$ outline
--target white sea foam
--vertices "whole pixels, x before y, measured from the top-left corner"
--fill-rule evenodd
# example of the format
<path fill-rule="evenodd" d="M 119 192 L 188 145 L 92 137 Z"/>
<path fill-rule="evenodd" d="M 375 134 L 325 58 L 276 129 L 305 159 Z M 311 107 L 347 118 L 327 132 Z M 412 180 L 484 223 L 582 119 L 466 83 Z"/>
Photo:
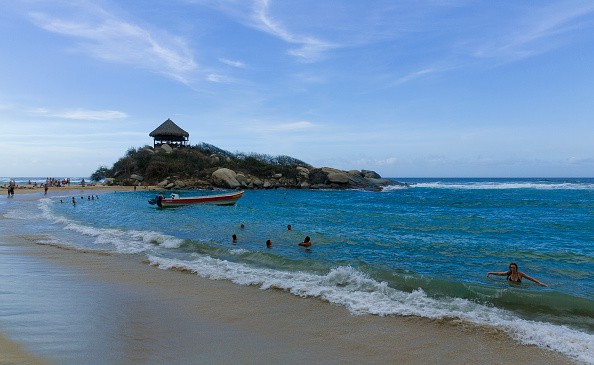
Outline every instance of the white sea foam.
<path fill-rule="evenodd" d="M 568 327 L 522 319 L 507 310 L 484 306 L 462 298 L 451 298 L 435 299 L 427 296 L 423 290 L 419 289 L 409 293 L 393 289 L 384 282 L 380 282 L 351 267 L 338 267 L 323 275 L 301 272 L 291 272 L 269 269 L 261 269 L 193 253 L 192 261 L 182 261 L 149 255 L 150 263 L 163 269 L 183 268 L 191 271 L 202 277 L 218 280 L 228 280 L 241 285 L 256 285 L 263 289 L 276 288 L 284 290 L 301 297 L 314 297 L 345 306 L 354 314 L 363 314 L 367 313 L 385 316 L 407 316 L 411 315 L 434 319 L 449 317 L 457 318 L 480 325 L 486 325 L 504 330 L 514 338 L 524 343 L 551 349 L 579 361 L 594 365 L 594 336 Z"/>
<path fill-rule="evenodd" d="M 594 184 L 588 183 L 572 183 L 568 182 L 564 183 L 559 182 L 559 183 L 546 182 L 540 183 L 527 181 L 525 182 L 475 182 L 469 183 L 447 182 L 412 183 L 409 187 L 414 188 L 451 189 L 476 190 L 495 190 L 518 189 L 554 190 L 594 190 Z M 388 191 L 389 187 L 383 190 Z"/>
<path fill-rule="evenodd" d="M 156 246 L 167 248 L 178 248 L 183 244 L 184 240 L 157 232 L 153 231 L 125 230 L 101 228 L 97 228 L 78 223 L 62 216 L 54 214 L 49 206 L 51 199 L 40 199 L 40 207 L 43 216 L 54 223 L 64 225 L 64 229 L 76 232 L 86 236 L 95 238 L 95 244 L 104 247 L 114 247 L 117 252 L 124 253 L 138 253 L 153 249 Z"/>
<path fill-rule="evenodd" d="M 233 249 L 229 250 L 229 253 L 233 255 L 239 255 L 250 252 L 248 251 L 250 250 L 242 249 Z"/>

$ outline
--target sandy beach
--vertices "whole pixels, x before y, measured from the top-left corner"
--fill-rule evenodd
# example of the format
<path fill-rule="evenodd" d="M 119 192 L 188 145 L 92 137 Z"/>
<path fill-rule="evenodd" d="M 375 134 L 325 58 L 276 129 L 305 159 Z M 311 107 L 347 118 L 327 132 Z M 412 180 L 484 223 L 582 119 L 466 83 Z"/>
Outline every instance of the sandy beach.
<path fill-rule="evenodd" d="M 66 185 L 59 187 L 48 187 L 48 194 L 58 194 L 62 193 L 67 194 L 76 192 L 77 194 L 87 192 L 90 194 L 92 192 L 123 192 L 147 190 L 155 190 L 158 188 L 154 186 L 145 186 L 134 188 L 134 186 L 110 186 L 98 184 L 96 185 L 87 185 L 84 186 L 72 184 L 74 185 Z M 44 186 L 36 186 L 29 184 L 19 185 L 14 189 L 14 194 L 25 194 L 44 193 Z M 7 195 L 7 186 L 3 184 L 0 188 L 5 196 Z"/>
<path fill-rule="evenodd" d="M 341 364 L 498 364 L 512 363 L 533 364 L 568 364 L 573 363 L 562 355 L 532 346 L 519 345 L 503 332 L 482 328 L 455 320 L 434 321 L 413 317 L 382 317 L 370 315 L 353 316 L 345 308 L 315 299 L 303 299 L 279 290 L 264 291 L 254 287 L 239 286 L 229 282 L 208 280 L 187 272 L 160 269 L 150 265 L 140 256 L 77 250 L 38 244 L 28 237 L 7 235 L 0 243 L 0 279 L 5 282 L 14 281 L 12 298 L 41 296 L 42 300 L 34 314 L 41 319 L 33 324 L 24 318 L 7 329 L 2 319 L 7 313 L 0 313 L 0 360 L 1 364 L 85 363 L 158 364 L 162 363 L 231 364 L 306 364 L 310 363 Z M 40 332 L 52 334 L 42 341 L 30 333 Z"/>

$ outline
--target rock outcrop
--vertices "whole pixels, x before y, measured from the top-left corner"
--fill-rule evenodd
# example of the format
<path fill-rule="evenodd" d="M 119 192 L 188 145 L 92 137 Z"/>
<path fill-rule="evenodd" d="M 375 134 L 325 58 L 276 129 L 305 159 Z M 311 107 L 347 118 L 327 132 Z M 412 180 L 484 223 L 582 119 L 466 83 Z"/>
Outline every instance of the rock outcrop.
<path fill-rule="evenodd" d="M 219 168 L 212 173 L 211 178 L 207 180 L 191 179 L 179 179 L 175 177 L 169 177 L 158 184 L 159 188 L 174 189 L 208 188 L 212 187 L 230 189 L 276 189 L 280 188 L 293 189 L 353 189 L 380 190 L 384 187 L 392 185 L 407 186 L 407 184 L 384 178 L 372 171 L 359 171 L 355 170 L 345 171 L 329 168 L 316 168 L 310 169 L 302 168 L 295 179 L 286 178 L 279 174 L 275 174 L 269 178 L 263 179 L 244 173 L 239 173 L 227 168 Z"/>
<path fill-rule="evenodd" d="M 213 183 L 217 186 L 229 188 L 234 189 L 240 187 L 241 183 L 237 179 L 237 173 L 234 171 L 227 168 L 221 168 L 212 173 L 212 179 Z"/>

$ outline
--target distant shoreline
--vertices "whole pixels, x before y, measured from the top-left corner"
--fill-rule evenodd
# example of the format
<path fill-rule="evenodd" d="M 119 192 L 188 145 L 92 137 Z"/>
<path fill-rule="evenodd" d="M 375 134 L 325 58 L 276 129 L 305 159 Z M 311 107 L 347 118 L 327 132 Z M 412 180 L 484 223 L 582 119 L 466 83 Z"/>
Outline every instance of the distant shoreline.
<path fill-rule="evenodd" d="M 48 193 L 53 195 L 59 192 L 70 193 L 74 192 L 81 193 L 86 192 L 90 193 L 94 191 L 107 192 L 111 191 L 114 192 L 123 192 L 144 191 L 157 190 L 159 187 L 151 186 L 134 188 L 134 186 L 121 186 L 93 185 L 84 185 L 86 186 L 72 184 L 60 187 L 48 187 Z M 44 186 L 35 186 L 28 184 L 23 185 L 17 185 L 14 191 L 17 194 L 27 194 L 44 193 Z M 6 197 L 7 193 L 7 185 L 2 185 L 0 187 L 3 193 Z"/>

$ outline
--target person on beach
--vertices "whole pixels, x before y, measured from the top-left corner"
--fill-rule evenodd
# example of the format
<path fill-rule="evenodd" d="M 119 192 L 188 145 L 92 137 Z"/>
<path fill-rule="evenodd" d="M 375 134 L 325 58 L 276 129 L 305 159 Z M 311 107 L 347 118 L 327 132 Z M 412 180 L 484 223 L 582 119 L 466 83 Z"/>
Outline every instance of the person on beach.
<path fill-rule="evenodd" d="M 310 248 L 311 246 L 311 241 L 309 236 L 306 236 L 303 242 L 299 243 L 298 245 L 306 248 Z"/>
<path fill-rule="evenodd" d="M 270 239 L 269 238 L 266 242 L 266 246 L 268 249 L 272 248 L 272 243 Z"/>
<path fill-rule="evenodd" d="M 75 205 L 76 205 L 76 201 L 75 197 L 72 197 L 72 204 Z"/>
<path fill-rule="evenodd" d="M 538 284 L 542 286 L 548 286 L 542 283 L 536 279 L 529 276 L 522 272 L 518 271 L 518 265 L 515 263 L 510 263 L 508 271 L 502 272 L 487 272 L 487 278 L 491 275 L 506 276 L 508 281 L 515 283 L 520 284 L 523 277 Z"/>
<path fill-rule="evenodd" d="M 49 188 L 47 183 L 46 185 L 45 183 L 44 190 L 44 195 L 47 195 L 48 189 Z"/>
<path fill-rule="evenodd" d="M 9 182 L 8 191 L 8 197 L 14 197 L 14 193 L 15 185 L 16 185 L 14 180 L 12 180 Z"/>
<path fill-rule="evenodd" d="M 233 234 L 232 237 L 232 243 L 237 243 L 237 238 L 236 234 Z"/>

